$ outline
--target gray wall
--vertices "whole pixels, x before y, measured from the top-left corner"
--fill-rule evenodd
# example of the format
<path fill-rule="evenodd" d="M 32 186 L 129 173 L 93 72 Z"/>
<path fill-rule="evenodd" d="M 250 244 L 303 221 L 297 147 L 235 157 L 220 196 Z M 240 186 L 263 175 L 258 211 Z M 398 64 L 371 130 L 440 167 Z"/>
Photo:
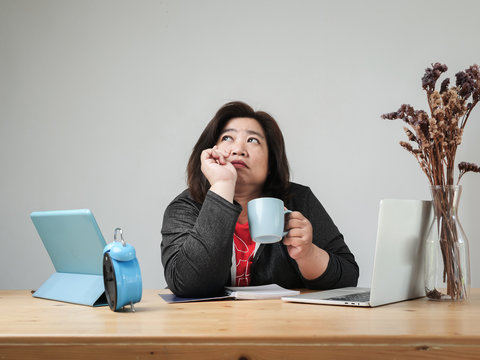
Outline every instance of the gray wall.
<path fill-rule="evenodd" d="M 419 108 L 427 107 L 420 80 L 426 67 L 437 60 L 450 66 L 449 77 L 480 60 L 478 41 L 480 3 L 473 1 L 263 1 L 46 1 L 0 0 L 0 289 L 36 289 L 54 270 L 28 215 L 35 210 L 91 208 L 108 242 L 112 240 L 114 227 L 122 226 L 126 239 L 136 247 L 145 288 L 165 287 L 160 257 L 160 231 L 164 208 L 185 186 L 185 166 L 190 152 L 203 127 L 224 102 L 240 99 L 274 115 L 284 132 L 294 181 L 310 185 L 345 236 L 361 267 L 360 285 L 370 283 L 379 200 L 383 198 L 430 198 L 428 182 L 413 157 L 397 145 L 403 138 L 402 123 L 380 120 L 380 114 L 396 110 L 404 102 Z M 471 244 L 472 258 L 479 256 L 480 175 L 465 175 L 460 217 Z M 475 109 L 456 159 L 480 162 L 480 109 Z M 473 286 L 480 287 L 479 264 L 472 260 Z"/>

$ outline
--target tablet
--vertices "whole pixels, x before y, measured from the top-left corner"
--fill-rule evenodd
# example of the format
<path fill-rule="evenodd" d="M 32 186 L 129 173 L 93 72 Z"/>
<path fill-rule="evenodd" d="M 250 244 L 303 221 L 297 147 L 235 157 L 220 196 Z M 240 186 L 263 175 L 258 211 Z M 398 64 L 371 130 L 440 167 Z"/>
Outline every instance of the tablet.
<path fill-rule="evenodd" d="M 104 305 L 103 264 L 103 250 L 106 244 L 103 236 L 91 211 L 87 209 L 73 210 L 43 211 L 30 213 L 31 219 L 46 249 L 56 271 L 33 295 L 38 297 L 88 305 Z"/>
<path fill-rule="evenodd" d="M 79 210 L 45 211 L 37 212 L 32 212 L 31 218 L 44 245 L 57 272 L 92 274 L 102 275 L 102 270 L 103 250 L 106 244 L 103 236 L 91 211 L 87 209 L 81 209 Z"/>

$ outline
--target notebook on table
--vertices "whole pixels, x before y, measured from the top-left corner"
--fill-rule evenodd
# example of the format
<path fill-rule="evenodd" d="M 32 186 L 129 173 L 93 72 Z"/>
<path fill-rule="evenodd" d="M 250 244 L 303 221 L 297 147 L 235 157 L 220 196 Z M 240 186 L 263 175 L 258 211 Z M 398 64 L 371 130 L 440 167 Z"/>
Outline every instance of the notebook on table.
<path fill-rule="evenodd" d="M 283 301 L 319 304 L 373 307 L 425 296 L 424 279 L 424 239 L 433 219 L 433 211 L 431 201 L 386 199 L 380 202 L 374 264 L 370 288 L 364 288 L 354 287 L 307 293 L 295 296 L 282 297 Z"/>
<path fill-rule="evenodd" d="M 75 210 L 45 211 L 33 212 L 30 216 L 54 266 L 56 272 L 47 279 L 32 296 L 36 297 L 92 306 L 99 306 L 108 304 L 104 293 L 103 270 L 103 250 L 106 243 L 91 211 L 87 209 Z"/>
<path fill-rule="evenodd" d="M 168 303 L 180 303 L 206 301 L 232 299 L 239 300 L 249 300 L 272 299 L 279 299 L 283 296 L 300 294 L 300 291 L 286 289 L 276 284 L 268 284 L 268 285 L 236 287 L 226 287 L 223 295 L 211 297 L 195 298 L 185 298 L 177 296 L 173 294 L 159 294 L 160 297 Z"/>

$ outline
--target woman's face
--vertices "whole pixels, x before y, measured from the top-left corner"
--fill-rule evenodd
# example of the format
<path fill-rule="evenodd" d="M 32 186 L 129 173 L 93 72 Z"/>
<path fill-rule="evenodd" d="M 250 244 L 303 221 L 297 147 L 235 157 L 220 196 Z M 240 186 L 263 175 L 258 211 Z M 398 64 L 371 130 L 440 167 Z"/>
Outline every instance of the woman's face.
<path fill-rule="evenodd" d="M 254 186 L 262 189 L 268 174 L 268 151 L 267 140 L 262 127 L 257 120 L 250 118 L 233 118 L 227 122 L 219 137 L 217 144 L 218 148 L 230 153 L 228 159 L 237 170 L 237 184 Z"/>

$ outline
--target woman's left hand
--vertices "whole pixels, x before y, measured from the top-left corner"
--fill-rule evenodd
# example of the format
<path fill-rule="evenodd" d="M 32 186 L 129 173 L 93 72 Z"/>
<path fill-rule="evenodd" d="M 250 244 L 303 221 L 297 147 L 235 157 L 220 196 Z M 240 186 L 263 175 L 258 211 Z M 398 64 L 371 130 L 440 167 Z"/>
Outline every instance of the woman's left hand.
<path fill-rule="evenodd" d="M 286 245 L 289 256 L 295 260 L 303 277 L 310 280 L 317 278 L 323 274 L 328 266 L 329 258 L 329 254 L 325 251 L 313 243 L 313 229 L 309 220 L 303 216 L 303 214 L 295 210 L 294 212 L 290 213 L 286 228 L 289 230 L 283 240 L 283 244 Z"/>
<path fill-rule="evenodd" d="M 286 224 L 286 228 L 288 231 L 283 240 L 283 244 L 287 246 L 289 256 L 297 261 L 302 258 L 307 257 L 311 254 L 315 245 L 312 243 L 313 237 L 313 233 L 312 226 L 309 220 L 303 216 L 303 214 L 297 211 L 294 211 L 289 214 L 287 223 Z"/>

